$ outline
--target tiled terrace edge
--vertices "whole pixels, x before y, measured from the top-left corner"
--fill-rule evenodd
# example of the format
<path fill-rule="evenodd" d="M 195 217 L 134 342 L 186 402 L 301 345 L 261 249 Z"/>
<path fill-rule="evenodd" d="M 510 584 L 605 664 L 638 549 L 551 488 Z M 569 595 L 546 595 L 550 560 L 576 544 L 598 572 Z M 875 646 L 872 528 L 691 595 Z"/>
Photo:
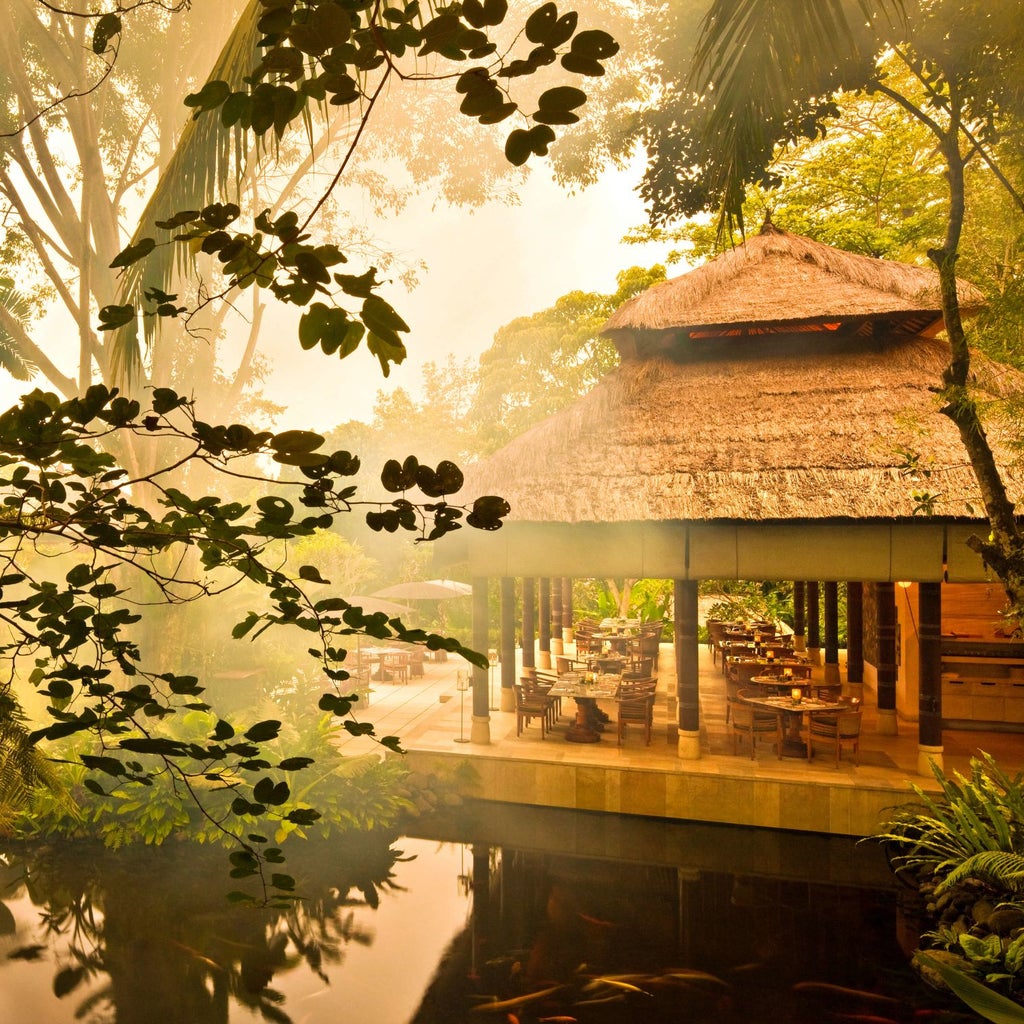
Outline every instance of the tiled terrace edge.
<path fill-rule="evenodd" d="M 463 795 L 495 802 L 573 809 L 862 837 L 878 832 L 889 810 L 914 798 L 911 779 L 889 786 L 838 776 L 834 781 L 789 779 L 760 775 L 754 766 L 733 772 L 709 761 L 682 764 L 675 770 L 515 759 L 478 753 L 469 759 L 462 754 L 412 750 L 405 756 L 412 770 L 449 776 L 455 768 L 470 767 L 474 782 L 463 787 Z"/>

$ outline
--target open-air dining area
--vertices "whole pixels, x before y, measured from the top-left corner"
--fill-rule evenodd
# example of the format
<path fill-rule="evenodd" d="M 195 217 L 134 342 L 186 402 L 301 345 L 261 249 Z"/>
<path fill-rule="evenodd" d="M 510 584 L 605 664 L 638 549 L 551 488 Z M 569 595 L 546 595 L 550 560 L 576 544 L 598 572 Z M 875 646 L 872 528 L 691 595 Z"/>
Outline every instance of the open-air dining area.
<path fill-rule="evenodd" d="M 561 699 L 561 708 L 549 719 L 542 710 L 530 723 L 521 723 L 515 705 L 501 709 L 500 664 L 491 670 L 490 743 L 483 745 L 456 742 L 467 737 L 471 710 L 458 679 L 465 667 L 455 661 L 426 662 L 422 679 L 372 684 L 367 706 L 357 713 L 384 734 L 397 734 L 417 771 L 451 773 L 466 765 L 473 771 L 465 792 L 497 801 L 748 824 L 855 835 L 871 832 L 881 811 L 913 797 L 912 785 L 934 793 L 936 782 L 919 774 L 917 726 L 903 722 L 895 733 L 882 726 L 876 697 L 867 691 L 857 704 L 816 697 L 828 692 L 825 667 L 812 650 L 802 662 L 808 674 L 791 687 L 781 674 L 752 678 L 746 707 L 765 701 L 771 720 L 769 734 L 748 735 L 730 714 L 728 675 L 721 671 L 721 652 L 702 642 L 698 656 L 700 704 L 699 758 L 683 760 L 678 755 L 678 702 L 674 643 L 661 642 L 650 712 L 649 744 L 644 720 L 628 721 L 619 733 L 619 681 L 597 675 L 589 686 L 584 672 L 569 669 L 564 684 L 553 683 L 547 694 Z M 1009 774 L 1024 770 L 1024 744 L 1019 733 L 963 728 L 944 732 L 945 772 L 968 772 L 970 759 L 982 750 L 994 756 Z M 857 738 L 819 735 L 813 723 L 853 714 L 857 720 Z M 581 727 L 579 697 L 604 715 L 593 724 L 594 740 L 582 743 L 571 738 Z M 567 665 L 587 664 L 574 641 L 562 644 Z M 344 749 L 354 752 L 374 750 L 371 740 L 350 737 Z M 515 649 L 516 680 L 523 678 L 522 648 Z M 558 678 L 558 671 L 538 670 L 542 681 Z M 838 667 L 846 678 L 847 651 L 842 650 Z M 794 704 L 793 689 L 801 691 L 800 704 Z"/>

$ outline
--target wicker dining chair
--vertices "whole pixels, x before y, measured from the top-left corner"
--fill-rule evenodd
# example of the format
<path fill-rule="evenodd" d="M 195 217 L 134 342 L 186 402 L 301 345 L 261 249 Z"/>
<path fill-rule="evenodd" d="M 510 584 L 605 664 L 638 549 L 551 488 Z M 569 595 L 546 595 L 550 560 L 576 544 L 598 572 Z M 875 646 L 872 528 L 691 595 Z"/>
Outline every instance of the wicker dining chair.
<path fill-rule="evenodd" d="M 617 697 L 617 727 L 618 745 L 621 746 L 629 725 L 638 725 L 643 727 L 646 745 L 650 747 L 653 724 L 653 712 L 656 695 L 656 680 L 648 678 L 644 680 L 623 680 L 619 687 Z"/>
<path fill-rule="evenodd" d="M 516 732 L 517 738 L 521 735 L 523 728 L 529 726 L 535 718 L 539 720 L 541 729 L 541 738 L 544 739 L 549 718 L 549 703 L 543 695 L 536 691 L 527 691 L 521 683 L 512 685 L 515 696 L 516 718 Z"/>
<path fill-rule="evenodd" d="M 738 741 L 741 736 L 749 737 L 751 748 L 750 758 L 755 760 L 757 739 L 768 737 L 774 742 L 780 760 L 782 755 L 782 728 L 779 714 L 759 709 L 739 699 L 729 698 L 728 709 L 733 741 L 733 753 L 738 755 Z"/>
<path fill-rule="evenodd" d="M 823 745 L 835 752 L 835 766 L 839 766 L 844 743 L 850 745 L 855 765 L 858 757 L 862 712 L 860 708 L 851 706 L 851 710 L 844 710 L 837 713 L 810 712 L 806 739 L 807 759 L 811 761 L 815 744 Z"/>

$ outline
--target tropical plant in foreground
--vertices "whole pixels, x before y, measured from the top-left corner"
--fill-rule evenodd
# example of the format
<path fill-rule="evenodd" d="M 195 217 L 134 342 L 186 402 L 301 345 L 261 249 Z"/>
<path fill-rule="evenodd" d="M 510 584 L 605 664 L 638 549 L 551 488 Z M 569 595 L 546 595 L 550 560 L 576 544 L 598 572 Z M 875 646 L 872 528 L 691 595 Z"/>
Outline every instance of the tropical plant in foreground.
<path fill-rule="evenodd" d="M 969 774 L 954 773 L 950 779 L 936 766 L 932 767 L 942 793 L 935 797 L 914 786 L 921 803 L 897 809 L 883 832 L 875 837 L 890 846 L 893 868 L 912 878 L 936 926 L 922 935 L 929 948 L 915 953 L 915 962 L 927 980 L 947 986 L 985 1019 L 1002 1024 L 1020 1024 L 1024 1017 L 1024 934 L 1024 786 L 1021 773 L 1012 778 L 1001 770 L 989 754 L 971 760 Z"/>
<path fill-rule="evenodd" d="M 921 803 L 896 809 L 883 832 L 874 837 L 892 847 L 894 866 L 936 876 L 941 879 L 973 855 L 993 851 L 1024 853 L 1024 785 L 1021 774 L 1010 778 L 988 753 L 980 752 L 980 757 L 971 759 L 969 776 L 955 773 L 949 778 L 934 764 L 933 773 L 941 788 L 941 794 L 936 798 L 915 785 L 914 790 Z"/>

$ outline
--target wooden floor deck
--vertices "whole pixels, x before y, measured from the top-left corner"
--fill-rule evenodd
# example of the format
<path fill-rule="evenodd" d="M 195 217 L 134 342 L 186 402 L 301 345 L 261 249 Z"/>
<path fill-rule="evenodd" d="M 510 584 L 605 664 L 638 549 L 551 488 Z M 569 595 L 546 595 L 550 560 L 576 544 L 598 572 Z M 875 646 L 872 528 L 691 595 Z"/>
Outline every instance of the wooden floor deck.
<path fill-rule="evenodd" d="M 456 691 L 456 673 L 462 663 L 427 664 L 425 676 L 404 684 L 376 683 L 368 707 L 359 713 L 360 719 L 373 721 L 379 734 L 399 735 L 411 763 L 420 770 L 446 772 L 470 764 L 475 782 L 465 788 L 468 795 L 495 801 L 861 836 L 878 830 L 889 808 L 913 799 L 914 784 L 930 792 L 937 789 L 934 779 L 918 775 L 917 724 L 901 722 L 899 736 L 879 735 L 872 695 L 866 695 L 859 756 L 855 765 L 847 753 L 838 767 L 830 756 L 779 759 L 770 747 L 760 746 L 752 760 L 748 746 L 735 755 L 725 718 L 725 681 L 704 648 L 700 657 L 701 758 L 687 761 L 678 757 L 672 647 L 662 645 L 653 742 L 647 747 L 639 730 L 630 731 L 621 747 L 611 729 L 595 744 L 568 743 L 563 736 L 574 703 L 566 700 L 562 725 L 543 740 L 536 724 L 515 736 L 515 713 L 490 710 L 490 744 L 467 743 L 471 730 L 471 695 Z M 945 773 L 968 771 L 970 759 L 985 750 L 1009 773 L 1024 771 L 1024 734 L 946 731 L 943 756 Z M 376 749 L 363 738 L 346 741 L 347 753 Z M 500 677 L 496 669 L 491 690 L 493 708 L 500 706 Z"/>

